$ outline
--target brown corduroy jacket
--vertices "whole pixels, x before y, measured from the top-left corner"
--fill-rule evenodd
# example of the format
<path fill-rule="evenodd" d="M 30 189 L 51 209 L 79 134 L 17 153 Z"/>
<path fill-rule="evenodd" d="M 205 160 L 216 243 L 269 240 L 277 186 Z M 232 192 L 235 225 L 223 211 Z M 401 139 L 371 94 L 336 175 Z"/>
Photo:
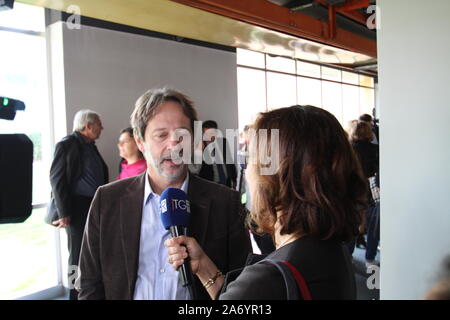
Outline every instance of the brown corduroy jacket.
<path fill-rule="evenodd" d="M 119 299 L 129 300 L 133 299 L 138 268 L 141 224 L 146 173 L 139 176 L 114 182 L 98 188 L 90 209 L 83 240 L 79 264 L 79 274 L 76 284 L 80 299 Z M 191 174 L 189 178 L 188 197 L 190 201 L 191 215 L 188 235 L 195 238 L 206 253 L 224 274 L 229 271 L 244 266 L 247 256 L 251 251 L 251 245 L 248 232 L 244 225 L 244 215 L 238 192 L 217 184 L 210 182 Z M 198 299 L 210 299 L 201 282 L 194 276 L 194 289 Z"/>

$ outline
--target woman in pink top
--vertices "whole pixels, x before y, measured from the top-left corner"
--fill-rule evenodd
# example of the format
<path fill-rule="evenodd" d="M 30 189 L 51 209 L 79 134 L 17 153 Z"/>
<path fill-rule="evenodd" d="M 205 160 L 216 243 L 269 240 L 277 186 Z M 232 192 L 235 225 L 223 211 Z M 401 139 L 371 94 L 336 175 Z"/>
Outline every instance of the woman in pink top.
<path fill-rule="evenodd" d="M 122 179 L 135 176 L 140 174 L 144 172 L 147 168 L 146 162 L 142 154 L 138 148 L 133 135 L 133 131 L 131 127 L 122 130 L 119 139 L 118 145 L 120 156 L 123 159 L 120 164 L 120 173 L 118 179 Z"/>

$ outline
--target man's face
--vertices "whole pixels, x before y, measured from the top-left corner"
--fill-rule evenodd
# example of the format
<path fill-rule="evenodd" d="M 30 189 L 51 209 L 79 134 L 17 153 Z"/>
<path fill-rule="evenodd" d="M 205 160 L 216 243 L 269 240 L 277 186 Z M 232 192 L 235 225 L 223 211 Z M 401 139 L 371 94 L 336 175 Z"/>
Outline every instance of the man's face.
<path fill-rule="evenodd" d="M 86 125 L 86 129 L 87 137 L 91 140 L 93 141 L 98 139 L 100 136 L 101 132 L 103 129 L 102 123 L 99 117 L 94 121 L 94 123 L 89 123 Z"/>
<path fill-rule="evenodd" d="M 145 155 L 150 176 L 156 175 L 169 182 L 175 181 L 185 175 L 187 171 L 187 165 L 183 163 L 177 165 L 171 158 L 171 153 L 181 140 L 175 135 L 181 129 L 189 131 L 192 137 L 191 123 L 189 118 L 183 112 L 180 104 L 172 101 L 167 101 L 158 107 L 155 115 L 148 121 L 144 136 L 145 142 L 136 137 L 136 141 L 140 150 Z"/>

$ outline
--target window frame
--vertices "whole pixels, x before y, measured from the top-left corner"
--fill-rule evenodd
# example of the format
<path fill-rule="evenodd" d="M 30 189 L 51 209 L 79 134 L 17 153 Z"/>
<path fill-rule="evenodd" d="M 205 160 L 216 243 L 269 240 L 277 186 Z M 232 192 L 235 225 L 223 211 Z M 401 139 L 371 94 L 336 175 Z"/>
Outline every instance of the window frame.
<path fill-rule="evenodd" d="M 68 296 L 68 289 L 64 286 L 64 282 L 61 239 L 60 229 L 54 228 L 53 232 L 55 248 L 54 247 L 55 253 L 56 273 L 56 285 L 48 288 L 15 298 L 15 300 L 48 300 L 64 298 Z M 7 32 L 15 34 L 22 34 L 30 36 L 41 37 L 47 42 L 47 35 L 45 30 L 42 32 L 12 27 L 0 26 L 0 32 Z M 48 207 L 48 202 L 40 202 L 36 203 L 32 203 L 32 210 L 46 208 Z M 50 97 L 48 97 L 49 107 L 48 109 L 49 113 L 50 125 L 53 126 L 53 120 L 50 115 L 53 111 L 50 101 Z M 50 131 L 49 140 L 50 145 L 55 145 L 54 134 Z M 49 53 L 47 47 L 45 54 L 45 58 L 49 61 Z M 50 80 L 47 76 L 47 82 L 50 89 Z M 26 6 L 33 6 L 26 4 L 19 4 Z M 47 89 L 47 96 L 51 93 Z M 45 26 L 45 15 L 43 17 Z M 48 71 L 48 63 L 47 65 L 47 73 Z M 41 10 L 47 10 L 46 8 Z M 42 221 L 43 225 L 44 221 Z"/>
<path fill-rule="evenodd" d="M 282 57 L 295 61 L 295 72 L 293 73 L 273 70 L 267 68 L 267 53 L 263 53 L 265 57 L 265 64 L 264 68 L 240 64 L 236 64 L 237 68 L 245 68 L 257 70 L 265 72 L 265 86 L 266 104 L 265 108 L 267 112 L 270 108 L 269 104 L 268 95 L 269 90 L 267 77 L 268 73 L 275 73 L 295 76 L 297 104 L 299 101 L 299 96 L 298 87 L 300 78 L 319 80 L 321 84 L 321 98 L 320 96 L 321 103 L 320 108 L 323 108 L 323 83 L 327 82 L 340 84 L 341 88 L 341 101 L 344 95 L 343 85 L 357 87 L 359 93 L 361 88 L 371 89 L 374 93 L 374 99 L 373 104 L 376 109 L 376 91 L 377 77 L 363 72 L 359 72 L 346 68 L 301 59 L 295 59 L 288 57 Z M 298 69 L 299 65 L 305 63 L 319 66 L 320 70 L 320 77 L 302 75 Z M 338 70 L 340 73 L 340 81 L 324 79 L 323 68 L 329 68 Z M 351 83 L 343 81 L 343 72 L 350 73 L 358 75 L 358 84 Z M 368 77 L 373 79 L 373 87 L 361 85 L 361 77 Z M 342 102 L 342 122 L 345 118 L 345 107 Z M 361 99 L 359 99 L 359 110 L 361 110 Z M 237 56 L 241 50 L 252 51 L 245 49 L 237 50 Z M 239 93 L 239 87 L 238 89 L 238 95 Z"/>

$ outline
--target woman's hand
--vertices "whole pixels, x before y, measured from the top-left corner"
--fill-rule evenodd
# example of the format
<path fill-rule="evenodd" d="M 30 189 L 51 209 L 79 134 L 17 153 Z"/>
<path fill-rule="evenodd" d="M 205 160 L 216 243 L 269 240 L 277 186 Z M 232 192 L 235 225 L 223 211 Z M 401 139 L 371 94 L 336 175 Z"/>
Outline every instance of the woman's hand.
<path fill-rule="evenodd" d="M 199 271 L 202 259 L 206 257 L 205 253 L 195 239 L 190 237 L 184 236 L 180 236 L 178 237 L 169 239 L 164 242 L 165 246 L 168 247 L 168 251 L 169 257 L 168 261 L 172 266 L 176 270 L 183 264 L 186 258 L 190 257 L 190 263 L 191 269 L 193 274 L 197 274 Z"/>
<path fill-rule="evenodd" d="M 224 278 L 223 276 L 216 277 L 219 270 L 212 260 L 208 257 L 194 238 L 183 236 L 169 239 L 164 242 L 165 246 L 168 247 L 169 262 L 175 270 L 184 263 L 185 259 L 189 257 L 191 269 L 193 274 L 196 275 L 203 284 L 210 282 L 211 278 L 215 277 L 215 281 L 207 285 L 206 289 L 211 298 L 215 299 L 223 284 Z"/>

